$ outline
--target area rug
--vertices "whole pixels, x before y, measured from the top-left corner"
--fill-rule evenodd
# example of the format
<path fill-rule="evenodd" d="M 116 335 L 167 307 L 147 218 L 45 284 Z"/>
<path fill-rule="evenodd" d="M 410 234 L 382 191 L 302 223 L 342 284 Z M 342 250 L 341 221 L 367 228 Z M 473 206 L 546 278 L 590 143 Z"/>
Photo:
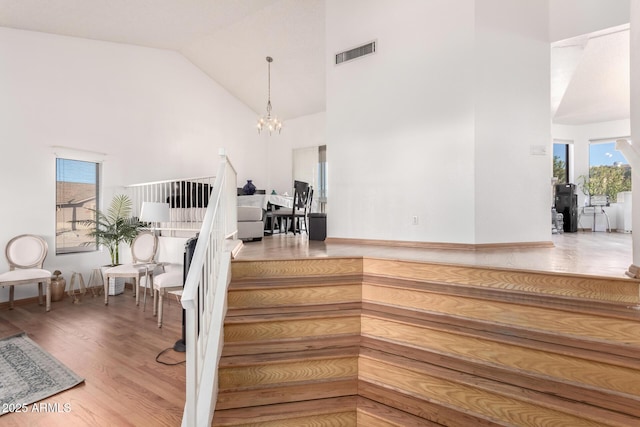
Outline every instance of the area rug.
<path fill-rule="evenodd" d="M 85 381 L 40 347 L 24 333 L 16 335 L 0 340 L 0 415 L 10 412 L 19 411 L 23 412 L 28 409 L 28 405 L 68 389 Z"/>

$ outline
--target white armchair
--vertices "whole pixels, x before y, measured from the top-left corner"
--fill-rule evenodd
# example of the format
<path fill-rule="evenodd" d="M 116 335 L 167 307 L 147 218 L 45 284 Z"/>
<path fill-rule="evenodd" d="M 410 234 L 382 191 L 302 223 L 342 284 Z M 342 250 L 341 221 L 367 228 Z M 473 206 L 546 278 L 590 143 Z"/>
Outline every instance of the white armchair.
<path fill-rule="evenodd" d="M 46 285 L 46 311 L 50 311 L 51 299 L 51 272 L 42 268 L 44 260 L 48 252 L 48 246 L 45 240 L 38 236 L 28 234 L 24 234 L 13 238 L 8 243 L 5 250 L 6 257 L 9 263 L 10 271 L 0 274 L 0 286 L 10 286 L 10 292 L 9 309 L 13 309 L 14 291 L 14 286 L 18 285 L 38 283 L 38 300 L 40 305 L 42 305 L 43 290 L 41 286 Z"/>

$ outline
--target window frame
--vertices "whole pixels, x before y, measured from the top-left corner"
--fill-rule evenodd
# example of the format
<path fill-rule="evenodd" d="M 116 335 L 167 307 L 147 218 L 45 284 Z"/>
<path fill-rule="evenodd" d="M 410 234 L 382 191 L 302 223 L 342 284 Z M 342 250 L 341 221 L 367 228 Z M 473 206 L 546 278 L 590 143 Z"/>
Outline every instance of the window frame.
<path fill-rule="evenodd" d="M 571 142 L 558 140 L 554 140 L 553 145 L 564 145 L 565 165 L 565 183 L 571 183 L 571 178 L 570 180 L 571 175 L 570 170 L 571 172 Z M 555 150 L 552 150 L 552 153 L 554 153 Z M 555 159 L 555 154 L 552 155 Z M 555 177 L 555 174 L 552 176 Z M 557 182 L 560 183 L 560 181 Z M 552 161 L 553 163 L 553 158 Z"/>
<path fill-rule="evenodd" d="M 96 239 L 93 244 L 70 246 L 68 247 L 59 245 L 59 233 L 65 232 L 65 228 L 60 228 L 59 225 L 64 222 L 59 221 L 59 214 L 61 209 L 72 208 L 77 216 L 77 209 L 81 209 L 87 202 L 95 199 L 95 210 L 99 210 L 102 190 L 102 162 L 92 159 L 87 159 L 80 156 L 75 156 L 66 154 L 60 155 L 56 153 L 55 158 L 55 239 L 55 254 L 60 255 L 75 254 L 91 252 L 95 252 L 100 249 Z M 80 200 L 76 203 L 66 203 L 68 204 L 59 203 L 58 197 L 60 188 L 59 183 L 66 182 L 74 182 L 72 181 L 59 181 L 60 173 L 60 162 L 78 162 L 87 163 L 95 166 L 95 184 L 89 183 L 95 185 L 95 197 L 91 197 L 87 199 Z M 72 212 L 72 218 L 77 218 Z M 74 225 L 70 231 L 75 231 Z"/>

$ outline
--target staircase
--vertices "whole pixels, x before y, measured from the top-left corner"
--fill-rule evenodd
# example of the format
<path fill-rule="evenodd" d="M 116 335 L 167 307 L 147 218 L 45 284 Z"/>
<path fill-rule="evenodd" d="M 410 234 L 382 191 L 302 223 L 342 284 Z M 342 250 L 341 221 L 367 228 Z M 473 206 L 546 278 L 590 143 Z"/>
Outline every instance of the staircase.
<path fill-rule="evenodd" d="M 275 261 L 233 261 L 223 348 L 219 369 L 219 390 L 213 426 L 484 426 L 633 426 L 640 425 L 640 321 L 639 281 L 363 258 L 325 258 Z"/>

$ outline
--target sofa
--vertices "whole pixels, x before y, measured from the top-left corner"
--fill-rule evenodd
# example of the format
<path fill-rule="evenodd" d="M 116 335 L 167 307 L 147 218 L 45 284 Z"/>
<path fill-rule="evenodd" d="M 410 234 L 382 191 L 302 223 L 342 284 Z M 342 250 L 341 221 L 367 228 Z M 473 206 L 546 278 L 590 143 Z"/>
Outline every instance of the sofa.
<path fill-rule="evenodd" d="M 238 206 L 237 216 L 238 228 L 238 239 L 245 241 L 260 241 L 264 234 L 264 219 L 263 210 L 261 207 L 247 206 Z"/>

